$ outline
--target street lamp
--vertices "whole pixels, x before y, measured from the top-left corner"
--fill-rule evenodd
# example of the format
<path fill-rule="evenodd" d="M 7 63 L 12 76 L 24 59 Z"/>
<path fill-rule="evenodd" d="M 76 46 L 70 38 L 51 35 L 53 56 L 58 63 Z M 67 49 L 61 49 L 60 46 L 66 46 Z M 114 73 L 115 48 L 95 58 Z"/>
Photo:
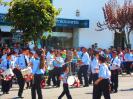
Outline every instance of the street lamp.
<path fill-rule="evenodd" d="M 76 16 L 79 17 L 80 16 L 80 12 L 77 8 L 76 12 Z"/>

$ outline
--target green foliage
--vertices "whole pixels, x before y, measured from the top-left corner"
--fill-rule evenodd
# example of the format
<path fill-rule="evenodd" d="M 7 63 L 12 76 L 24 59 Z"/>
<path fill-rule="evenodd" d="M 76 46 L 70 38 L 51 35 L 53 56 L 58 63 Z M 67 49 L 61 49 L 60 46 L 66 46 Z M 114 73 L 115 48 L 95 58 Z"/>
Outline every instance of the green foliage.
<path fill-rule="evenodd" d="M 7 2 L 2 1 L 4 0 L 0 0 L 0 5 L 4 5 L 5 6 L 10 4 Z"/>
<path fill-rule="evenodd" d="M 0 4 L 2 4 L 3 0 L 0 0 Z"/>
<path fill-rule="evenodd" d="M 50 3 L 50 0 L 14 0 L 10 3 L 10 7 L 9 12 L 7 16 L 7 20 L 9 20 L 12 24 L 14 26 L 15 30 L 19 30 L 24 32 L 25 37 L 31 38 L 31 37 L 35 40 L 42 37 L 43 36 L 43 32 L 51 32 L 53 27 L 55 26 L 55 21 L 56 17 L 59 13 L 59 10 L 55 10 L 57 9 Z"/>

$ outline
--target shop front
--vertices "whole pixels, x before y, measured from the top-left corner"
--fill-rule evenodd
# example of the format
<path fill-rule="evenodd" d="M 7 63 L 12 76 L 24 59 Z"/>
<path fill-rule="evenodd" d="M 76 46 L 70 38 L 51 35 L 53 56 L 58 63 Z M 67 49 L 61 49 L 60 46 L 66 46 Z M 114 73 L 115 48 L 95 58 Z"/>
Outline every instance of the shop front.
<path fill-rule="evenodd" d="M 57 47 L 60 48 L 67 48 L 78 47 L 78 29 L 83 28 L 89 28 L 89 20 L 81 20 L 71 19 L 57 18 L 56 21 L 56 25 L 53 29 L 53 31 L 54 32 L 48 34 L 47 37 L 50 34 L 49 38 L 47 38 L 44 42 L 45 46 L 47 46 L 57 48 Z M 12 45 L 12 43 L 19 42 L 21 42 L 22 34 L 20 33 L 12 33 L 12 28 L 10 23 L 5 21 L 5 18 L 6 14 L 0 14 L 0 44 L 9 43 L 7 44 Z"/>

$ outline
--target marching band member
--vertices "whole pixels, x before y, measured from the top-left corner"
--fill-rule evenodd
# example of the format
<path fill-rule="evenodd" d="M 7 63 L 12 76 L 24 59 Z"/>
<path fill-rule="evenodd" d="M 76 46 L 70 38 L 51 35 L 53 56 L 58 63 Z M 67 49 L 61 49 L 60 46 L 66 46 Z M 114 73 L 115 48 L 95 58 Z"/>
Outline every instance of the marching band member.
<path fill-rule="evenodd" d="M 1 63 L 1 67 L 0 68 L 4 70 L 5 71 L 10 68 L 12 68 L 11 54 L 7 54 L 7 58 L 2 61 Z M 2 88 L 3 94 L 6 94 L 4 93 L 9 94 L 10 86 L 12 77 L 10 80 L 8 80 L 4 78 L 2 80 Z M 8 75 L 7 74 L 7 76 L 8 76 Z"/>
<path fill-rule="evenodd" d="M 82 48 L 82 53 L 83 51 L 82 59 L 81 57 L 82 62 L 78 63 L 81 65 L 79 70 L 78 73 L 78 79 L 80 80 L 80 84 L 83 84 L 82 78 L 82 73 L 84 78 L 85 83 L 84 84 L 85 84 L 84 87 L 85 87 L 89 86 L 88 82 L 89 84 L 88 79 L 88 69 L 90 62 L 90 58 L 88 52 L 87 54 L 87 49 L 86 48 Z"/>
<path fill-rule="evenodd" d="M 127 74 L 131 74 L 130 73 L 131 69 L 130 71 L 133 60 L 133 55 L 130 50 L 131 49 L 127 49 L 126 52 L 125 56 L 124 54 L 125 63 L 127 71 Z"/>
<path fill-rule="evenodd" d="M 93 93 L 97 93 L 96 90 L 97 92 L 97 86 L 94 86 L 94 82 L 98 79 L 99 71 L 99 52 L 95 51 L 94 54 L 94 56 L 92 60 L 90 65 L 91 67 L 92 76 L 93 84 Z M 96 94 L 92 94 L 94 95 Z M 93 96 L 93 97 L 94 97 L 95 96 Z"/>
<path fill-rule="evenodd" d="M 48 69 L 49 74 L 47 82 L 48 86 L 52 85 L 51 84 L 51 78 L 53 82 L 53 86 L 56 86 L 56 83 L 53 78 L 53 74 L 54 70 L 53 71 L 54 68 L 53 63 L 55 56 L 53 51 L 50 51 L 50 54 L 49 59 L 47 56 L 47 62 L 46 60 Z"/>
<path fill-rule="evenodd" d="M 75 74 L 76 72 L 76 65 L 78 61 L 79 57 L 76 50 L 74 50 L 72 60 L 71 64 L 71 68 L 72 74 Z"/>
<path fill-rule="evenodd" d="M 117 93 L 118 89 L 117 91 L 118 87 L 118 75 L 120 67 L 121 62 L 117 55 L 117 52 L 115 51 L 112 52 L 112 56 L 113 58 L 111 60 L 110 71 L 111 69 L 111 84 L 112 82 L 111 87 L 111 91 Z"/>
<path fill-rule="evenodd" d="M 30 53 L 29 49 L 26 49 L 24 55 L 25 53 L 25 60 L 26 66 L 29 66 L 30 62 Z M 29 81 L 25 80 L 26 82 L 26 86 L 27 84 L 26 89 L 27 89 L 31 87 L 31 81 L 27 80 Z"/>
<path fill-rule="evenodd" d="M 24 88 L 25 83 L 25 79 L 23 78 L 23 74 L 22 76 L 21 70 L 26 68 L 28 64 L 27 64 L 25 56 L 25 53 L 26 49 L 23 49 L 21 54 L 17 57 L 16 64 L 16 66 L 13 70 L 13 71 L 16 76 L 19 87 L 18 96 L 18 98 L 24 98 L 22 96 Z"/>
<path fill-rule="evenodd" d="M 32 95 L 32 99 L 36 99 L 36 92 L 37 90 L 38 98 L 39 99 L 43 99 L 41 88 L 41 82 L 44 75 L 44 69 L 43 71 L 45 63 L 44 56 L 42 55 L 43 51 L 39 50 L 37 50 L 34 56 L 34 60 L 31 61 L 32 67 L 32 72 L 33 76 L 32 85 L 31 91 Z"/>
<path fill-rule="evenodd" d="M 77 52 L 77 53 L 80 59 L 82 58 L 82 54 L 83 54 L 80 47 L 79 49 L 78 47 Z"/>
<path fill-rule="evenodd" d="M 99 61 L 100 65 L 98 79 L 94 82 L 94 86 L 96 86 L 96 90 L 93 94 L 93 99 L 101 99 L 102 93 L 103 93 L 105 99 L 111 99 L 110 96 L 110 78 L 111 74 L 109 70 L 107 65 L 106 64 L 106 57 L 104 55 L 100 55 L 99 57 Z"/>
<path fill-rule="evenodd" d="M 4 49 L 2 55 L 1 60 L 6 60 L 7 55 L 6 50 L 7 49 Z"/>
<path fill-rule="evenodd" d="M 54 74 L 53 80 L 54 78 L 54 82 L 56 82 L 56 86 L 59 87 L 60 87 L 60 79 L 59 78 L 62 70 L 62 66 L 64 62 L 63 58 L 61 57 L 61 53 L 59 51 L 56 55 L 54 62 L 53 60 L 54 69 L 54 73 L 53 76 Z"/>
<path fill-rule="evenodd" d="M 99 52 L 96 52 L 95 50 L 94 57 L 92 60 L 90 66 L 91 64 L 91 69 L 93 82 L 94 82 L 98 79 L 99 67 L 99 59 L 98 61 L 99 56 Z"/>
<path fill-rule="evenodd" d="M 64 66 L 62 70 L 63 72 L 63 74 L 61 74 L 60 79 L 64 80 L 63 81 L 63 91 L 59 97 L 58 98 L 58 99 L 62 99 L 62 98 L 66 93 L 67 99 L 72 99 L 71 95 L 69 91 L 67 80 L 69 71 L 69 68 L 66 66 Z"/>

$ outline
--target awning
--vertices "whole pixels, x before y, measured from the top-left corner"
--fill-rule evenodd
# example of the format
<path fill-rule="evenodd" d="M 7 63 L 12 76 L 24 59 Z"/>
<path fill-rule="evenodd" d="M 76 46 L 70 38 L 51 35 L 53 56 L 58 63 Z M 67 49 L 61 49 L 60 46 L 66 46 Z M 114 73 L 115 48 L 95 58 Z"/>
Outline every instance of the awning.
<path fill-rule="evenodd" d="M 68 28 L 66 27 L 75 28 L 89 28 L 89 20 L 83 20 L 71 19 L 57 18 L 56 21 L 56 27 L 65 27 Z M 11 25 L 9 22 L 5 21 L 6 14 L 0 14 L 0 25 Z"/>
<path fill-rule="evenodd" d="M 89 20 L 83 20 L 71 19 L 57 18 L 56 23 L 56 27 L 66 27 L 79 28 L 89 28 Z"/>

